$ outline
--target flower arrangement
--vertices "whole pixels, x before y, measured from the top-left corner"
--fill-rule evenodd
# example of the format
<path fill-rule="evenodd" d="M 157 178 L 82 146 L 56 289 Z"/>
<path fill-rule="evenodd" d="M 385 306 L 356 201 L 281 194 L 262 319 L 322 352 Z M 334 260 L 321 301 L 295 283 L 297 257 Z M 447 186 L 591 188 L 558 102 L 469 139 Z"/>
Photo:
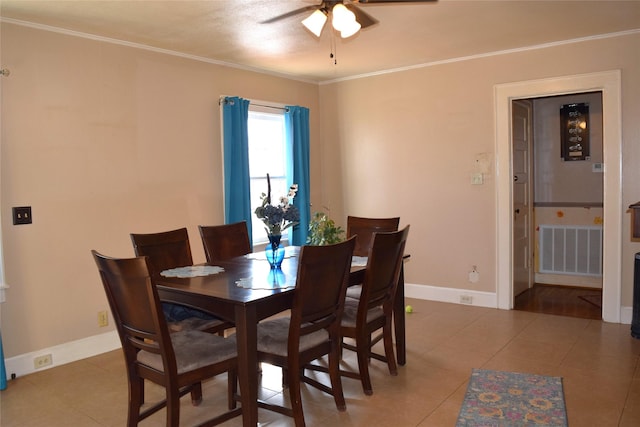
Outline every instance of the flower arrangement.
<path fill-rule="evenodd" d="M 269 236 L 280 236 L 283 231 L 299 223 L 300 216 L 299 211 L 291 202 L 298 190 L 298 185 L 294 184 L 290 187 L 287 195 L 280 197 L 278 205 L 271 204 L 271 188 L 269 175 L 267 173 L 268 192 L 261 195 L 262 204 L 255 211 L 256 216 L 263 221 L 265 228 Z"/>

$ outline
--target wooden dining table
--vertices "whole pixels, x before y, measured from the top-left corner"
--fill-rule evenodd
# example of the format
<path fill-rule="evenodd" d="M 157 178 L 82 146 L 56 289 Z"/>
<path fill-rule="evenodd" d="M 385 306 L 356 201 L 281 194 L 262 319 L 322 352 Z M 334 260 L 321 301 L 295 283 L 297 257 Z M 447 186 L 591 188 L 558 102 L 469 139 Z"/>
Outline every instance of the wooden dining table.
<path fill-rule="evenodd" d="M 250 254 L 214 264 L 225 270 L 215 274 L 191 277 L 160 277 L 157 282 L 157 287 L 161 301 L 183 304 L 202 309 L 235 324 L 238 350 L 238 377 L 244 426 L 255 426 L 258 422 L 258 395 L 257 324 L 261 320 L 290 309 L 292 305 L 297 274 L 299 247 L 286 247 L 286 256 L 280 270 L 272 270 L 263 253 Z M 394 309 L 394 320 L 398 363 L 403 366 L 406 362 L 404 294 L 404 280 L 402 272 Z M 365 266 L 352 266 L 349 280 L 351 285 L 361 284 L 364 276 Z"/>

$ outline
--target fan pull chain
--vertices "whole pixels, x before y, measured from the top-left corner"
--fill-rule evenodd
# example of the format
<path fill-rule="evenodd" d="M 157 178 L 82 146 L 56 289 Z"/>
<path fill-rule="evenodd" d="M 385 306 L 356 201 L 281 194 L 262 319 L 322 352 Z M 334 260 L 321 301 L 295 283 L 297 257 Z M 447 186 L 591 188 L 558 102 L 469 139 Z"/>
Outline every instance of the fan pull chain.
<path fill-rule="evenodd" d="M 331 51 L 329 57 L 334 60 L 333 61 L 334 65 L 337 66 L 337 46 L 335 40 L 335 34 L 332 30 L 331 33 L 331 38 L 330 43 Z"/>

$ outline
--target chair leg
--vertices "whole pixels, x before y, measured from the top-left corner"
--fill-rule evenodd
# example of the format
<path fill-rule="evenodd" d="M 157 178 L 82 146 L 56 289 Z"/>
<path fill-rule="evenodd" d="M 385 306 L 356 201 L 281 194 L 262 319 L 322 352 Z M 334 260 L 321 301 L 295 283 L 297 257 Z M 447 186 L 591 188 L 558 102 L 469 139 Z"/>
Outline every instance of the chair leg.
<path fill-rule="evenodd" d="M 144 381 L 140 378 L 132 378 L 129 382 L 129 396 L 130 400 L 128 410 L 128 419 L 127 424 L 129 427 L 133 427 L 137 426 L 140 420 L 140 409 L 143 403 L 144 391 Z"/>
<path fill-rule="evenodd" d="M 234 368 L 228 371 L 228 409 L 231 410 L 235 409 L 237 406 L 236 398 L 237 392 L 237 372 Z"/>
<path fill-rule="evenodd" d="M 385 353 L 386 358 L 389 371 L 392 376 L 397 376 L 398 374 L 397 366 L 393 348 L 392 335 L 392 328 L 391 317 L 389 316 L 384 326 L 383 331 L 383 338 Z"/>
<path fill-rule="evenodd" d="M 180 409 L 180 395 L 179 390 L 170 388 L 168 388 L 166 392 L 166 423 L 167 427 L 179 427 Z"/>
<path fill-rule="evenodd" d="M 287 388 L 289 385 L 289 371 L 286 367 L 282 367 L 281 369 L 282 375 L 282 384 L 283 388 Z"/>
<path fill-rule="evenodd" d="M 372 395 L 373 392 L 368 368 L 370 348 L 370 334 L 365 331 L 365 333 L 359 335 L 356 339 L 357 356 L 359 372 L 363 390 L 366 395 Z"/>
<path fill-rule="evenodd" d="M 339 365 L 340 361 L 340 353 L 341 345 L 334 344 L 336 348 L 332 350 L 329 356 L 329 371 L 332 391 L 336 406 L 339 411 L 346 411 L 346 404 L 343 391 L 340 372 L 339 373 L 340 367 Z"/>
<path fill-rule="evenodd" d="M 145 402 L 145 393 L 144 380 L 142 379 L 140 379 L 140 387 L 139 391 L 140 395 L 140 405 L 143 405 Z"/>
<path fill-rule="evenodd" d="M 305 423 L 302 403 L 301 398 L 301 383 L 299 375 L 300 369 L 287 369 L 287 380 L 288 384 L 293 416 L 296 427 L 304 427 Z M 298 376 L 293 379 L 292 375 Z"/>
<path fill-rule="evenodd" d="M 199 383 L 193 385 L 193 387 L 191 391 L 191 397 L 192 405 L 195 406 L 199 406 L 202 401 L 202 386 L 200 382 L 197 382 Z"/>

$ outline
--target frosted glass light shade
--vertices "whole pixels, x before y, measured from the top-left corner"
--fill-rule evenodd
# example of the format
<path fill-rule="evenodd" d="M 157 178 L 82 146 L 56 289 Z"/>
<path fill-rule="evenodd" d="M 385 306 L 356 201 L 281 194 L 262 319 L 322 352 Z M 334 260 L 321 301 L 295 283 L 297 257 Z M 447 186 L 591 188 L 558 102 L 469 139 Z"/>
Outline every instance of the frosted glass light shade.
<path fill-rule="evenodd" d="M 320 37 L 325 24 L 327 20 L 327 15 L 323 11 L 319 10 L 314 11 L 311 15 L 302 21 L 302 24 L 317 37 Z"/>
<path fill-rule="evenodd" d="M 340 4 L 336 4 L 332 10 L 332 24 L 334 28 L 338 31 L 342 31 L 349 26 L 350 22 L 355 21 L 355 14 L 347 9 L 344 5 L 339 3 Z"/>
<path fill-rule="evenodd" d="M 357 33 L 361 28 L 361 24 L 354 20 L 347 23 L 344 27 L 340 32 L 342 38 L 347 38 Z"/>

